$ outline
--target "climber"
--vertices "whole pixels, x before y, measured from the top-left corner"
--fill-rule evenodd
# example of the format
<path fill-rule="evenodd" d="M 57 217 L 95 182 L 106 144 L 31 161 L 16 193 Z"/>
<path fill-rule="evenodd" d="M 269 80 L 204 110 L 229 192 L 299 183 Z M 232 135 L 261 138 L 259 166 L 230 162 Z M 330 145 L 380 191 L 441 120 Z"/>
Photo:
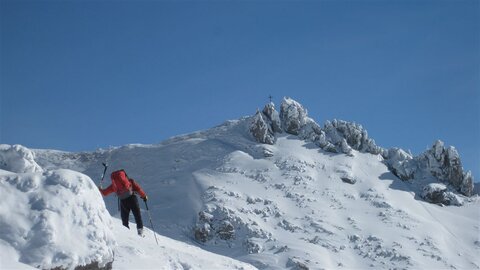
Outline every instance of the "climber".
<path fill-rule="evenodd" d="M 111 173 L 112 184 L 105 189 L 100 186 L 98 187 L 102 195 L 106 196 L 115 191 L 120 201 L 122 224 L 128 228 L 129 228 L 129 218 L 130 210 L 132 210 L 135 220 L 137 227 L 137 231 L 140 236 L 144 237 L 143 228 L 143 224 L 139 205 L 138 200 L 135 194 L 137 194 L 146 202 L 148 198 L 144 191 L 137 182 L 133 179 L 129 178 L 124 170 L 118 170 Z"/>

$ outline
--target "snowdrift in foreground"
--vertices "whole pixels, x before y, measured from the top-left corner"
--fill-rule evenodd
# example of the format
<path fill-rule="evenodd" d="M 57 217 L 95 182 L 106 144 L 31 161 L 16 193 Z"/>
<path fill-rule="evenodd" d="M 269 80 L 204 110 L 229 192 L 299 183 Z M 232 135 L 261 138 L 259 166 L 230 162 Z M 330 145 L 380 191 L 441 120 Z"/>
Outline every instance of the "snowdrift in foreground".
<path fill-rule="evenodd" d="M 107 267 L 113 261 L 115 238 L 112 229 L 111 218 L 99 193 L 97 188 L 89 177 L 74 171 L 61 169 L 43 172 L 16 173 L 0 170 L 0 193 L 3 197 L 0 201 L 0 253 L 2 257 L 0 261 L 0 269 L 19 268 L 24 270 L 26 264 L 43 269 L 51 269 L 57 267 L 64 269 L 72 269 L 78 266 L 89 266 Z"/>

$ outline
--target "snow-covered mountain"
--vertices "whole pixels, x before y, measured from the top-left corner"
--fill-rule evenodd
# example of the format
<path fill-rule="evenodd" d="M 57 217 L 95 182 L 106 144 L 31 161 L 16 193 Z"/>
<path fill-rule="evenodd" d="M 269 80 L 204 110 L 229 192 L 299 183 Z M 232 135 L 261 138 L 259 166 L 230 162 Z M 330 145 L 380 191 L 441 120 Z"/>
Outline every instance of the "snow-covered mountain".
<path fill-rule="evenodd" d="M 208 252 L 194 246 L 159 235 L 157 245 L 153 232 L 146 228 L 146 238 L 141 238 L 124 227 L 119 219 L 111 217 L 94 182 L 87 175 L 68 169 L 43 169 L 35 161 L 33 152 L 26 148 L 18 145 L 14 146 L 0 145 L 1 154 L 0 185 L 0 193 L 3 197 L 0 201 L 0 269 L 71 269 L 82 270 L 105 269 L 142 269 L 255 269 L 254 267 L 229 258 Z"/>
<path fill-rule="evenodd" d="M 271 102 L 253 116 L 227 122 L 212 129 L 176 137 L 155 145 L 129 145 L 92 152 L 74 153 L 51 150 L 29 150 L 19 146 L 3 145 L 0 151 L 0 183 L 6 192 L 29 193 L 22 190 L 24 174 L 37 175 L 38 187 L 45 189 L 51 174 L 68 174 L 56 184 L 70 189 L 79 185 L 79 179 L 83 179 L 82 192 L 73 192 L 72 196 L 84 196 L 94 211 L 102 212 L 104 205 L 91 180 L 98 184 L 103 169 L 102 162 L 109 163 L 109 172 L 122 168 L 143 186 L 149 196 L 149 205 L 155 229 L 161 235 L 184 243 L 164 239 L 163 250 L 156 246 L 152 237 L 138 240 L 136 235 L 120 226 L 116 197 L 105 197 L 106 210 L 115 218 L 105 218 L 104 234 L 115 236 L 105 240 L 107 249 L 104 258 L 109 258 L 109 250 L 116 250 L 113 268 L 124 268 L 130 253 L 140 261 L 152 261 L 141 266 L 154 269 L 168 264 L 154 259 L 159 253 L 172 257 L 175 250 L 196 249 L 192 254 L 164 267 L 175 269 L 248 268 L 248 265 L 233 261 L 222 261 L 210 253 L 201 253 L 194 245 L 208 251 L 248 263 L 260 269 L 378 269 L 402 268 L 419 269 L 479 269 L 480 231 L 480 198 L 474 194 L 473 178 L 469 172 L 464 172 L 459 155 L 454 147 L 447 147 L 437 140 L 429 151 L 415 157 L 399 148 L 385 149 L 376 145 L 361 125 L 338 120 L 329 121 L 322 127 L 309 117 L 302 104 L 285 97 L 278 113 Z M 10 231 L 0 229 L 0 246 L 17 256 L 8 258 L 35 266 L 22 258 L 22 252 L 30 250 L 15 243 L 20 239 L 29 244 L 33 238 L 20 233 L 9 239 Z M 19 215 L 27 216 L 31 229 L 36 213 L 31 207 L 33 202 L 27 194 L 24 201 L 29 208 L 17 215 L 9 210 L 19 195 L 2 204 L 1 221 L 13 228 Z M 91 258 L 86 254 L 67 250 L 65 262 L 71 262 L 73 258 Z M 56 239 L 55 248 L 73 239 Z M 49 209 L 50 201 L 44 197 L 44 209 Z M 94 261 L 90 259 L 76 259 L 76 263 Z"/>

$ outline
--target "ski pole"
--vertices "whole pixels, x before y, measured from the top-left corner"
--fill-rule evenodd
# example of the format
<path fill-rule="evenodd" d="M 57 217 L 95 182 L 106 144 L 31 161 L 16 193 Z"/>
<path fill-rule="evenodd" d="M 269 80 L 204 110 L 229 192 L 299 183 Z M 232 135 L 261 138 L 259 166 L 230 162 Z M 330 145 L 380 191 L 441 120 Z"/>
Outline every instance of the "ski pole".
<path fill-rule="evenodd" d="M 108 167 L 108 165 L 106 163 L 102 163 L 103 167 L 104 165 L 104 170 L 102 174 L 102 177 L 100 183 L 100 187 L 102 188 L 103 181 L 106 173 L 106 171 Z"/>
<path fill-rule="evenodd" d="M 155 239 L 158 246 L 158 240 L 157 240 L 155 231 L 152 220 L 149 210 L 148 206 L 146 201 L 144 201 L 146 208 L 149 218 L 152 228 L 152 229 L 154 233 Z"/>

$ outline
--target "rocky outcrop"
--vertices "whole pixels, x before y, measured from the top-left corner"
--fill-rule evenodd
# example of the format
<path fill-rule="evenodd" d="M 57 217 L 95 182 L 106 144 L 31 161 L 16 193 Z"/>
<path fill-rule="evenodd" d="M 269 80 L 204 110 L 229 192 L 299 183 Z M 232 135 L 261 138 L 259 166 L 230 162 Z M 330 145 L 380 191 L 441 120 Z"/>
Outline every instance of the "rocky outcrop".
<path fill-rule="evenodd" d="M 306 125 L 307 121 L 307 112 L 301 104 L 290 98 L 285 97 L 282 102 L 280 112 L 280 118 L 282 125 L 283 130 L 289 134 L 298 135 L 301 129 Z"/>
<path fill-rule="evenodd" d="M 271 126 L 271 130 L 275 133 L 282 133 L 283 131 L 281 126 L 281 122 L 279 114 L 275 109 L 275 107 L 274 103 L 270 102 L 271 103 L 266 104 L 262 112 L 266 117 L 270 126 Z"/>
<path fill-rule="evenodd" d="M 430 174 L 442 182 L 452 185 L 457 191 L 467 196 L 474 195 L 473 177 L 470 172 L 464 172 L 459 155 L 455 148 L 451 146 L 446 148 L 443 142 L 437 140 L 431 149 L 416 157 L 399 148 L 385 149 L 377 145 L 373 139 L 369 138 L 367 130 L 360 125 L 355 123 L 341 120 L 326 121 L 322 129 L 313 119 L 308 117 L 307 110 L 298 102 L 286 96 L 281 103 L 280 114 L 276 111 L 273 103 L 268 103 L 261 112 L 257 111 L 250 126 L 250 132 L 258 142 L 271 145 L 275 143 L 277 134 L 284 132 L 294 135 L 303 140 L 312 142 L 325 151 L 335 153 L 341 153 L 352 156 L 355 150 L 361 152 L 382 156 L 390 171 L 402 180 L 409 180 L 420 174 Z"/>
<path fill-rule="evenodd" d="M 194 232 L 194 236 L 196 240 L 202 242 L 206 242 L 214 237 L 214 230 L 212 229 L 213 221 L 213 215 L 204 211 L 200 211 L 198 215 L 198 220 L 196 226 L 195 224 Z"/>
<path fill-rule="evenodd" d="M 262 112 L 258 111 L 257 112 L 253 118 L 252 122 L 250 126 L 250 131 L 253 136 L 258 142 L 266 144 L 274 144 L 275 140 L 275 136 L 273 132 L 272 127 L 266 120 L 266 117 Z"/>
<path fill-rule="evenodd" d="M 214 215 L 205 211 L 201 211 L 199 214 L 197 223 L 194 229 L 194 236 L 196 240 L 202 242 L 206 242 L 216 237 L 222 240 L 231 240 L 235 238 L 235 230 L 233 225 L 228 219 L 218 220 L 214 218 Z"/>
<path fill-rule="evenodd" d="M 355 123 L 339 120 L 327 121 L 322 129 L 314 120 L 308 117 L 307 111 L 299 102 L 287 97 L 283 99 L 281 106 L 280 114 L 276 111 L 273 103 L 268 103 L 264 108 L 262 112 L 258 111 L 253 118 L 250 127 L 250 131 L 253 136 L 258 142 L 266 144 L 274 144 L 276 140 L 275 134 L 285 132 L 289 134 L 296 135 L 301 139 L 313 142 L 325 151 L 339 153 L 352 154 L 353 149 L 363 152 L 377 154 L 381 153 L 385 150 L 375 144 L 374 140 L 368 138 L 368 133 L 362 126 Z"/>
<path fill-rule="evenodd" d="M 417 169 L 414 161 L 412 155 L 399 148 L 390 148 L 384 155 L 385 161 L 390 171 L 399 178 L 403 180 L 409 180 L 414 177 L 414 173 Z"/>
<path fill-rule="evenodd" d="M 443 141 L 437 140 L 432 146 L 432 148 L 412 159 L 404 161 L 396 161 L 389 158 L 389 163 L 396 171 L 398 176 L 402 179 L 411 179 L 415 174 L 422 173 L 430 174 L 439 180 L 450 185 L 459 192 L 467 196 L 473 195 L 473 190 L 474 186 L 473 182 L 473 178 L 470 172 L 464 172 L 458 152 L 453 146 L 445 147 Z M 408 177 L 401 177 L 405 175 Z"/>
<path fill-rule="evenodd" d="M 327 121 L 325 124 L 323 129 L 330 142 L 335 145 L 339 146 L 343 153 L 350 152 L 349 147 L 356 150 L 361 152 L 365 152 L 375 154 L 379 154 L 383 152 L 382 148 L 376 145 L 374 140 L 368 137 L 368 133 L 361 125 L 354 123 L 336 119 L 331 122 Z"/>
<path fill-rule="evenodd" d="M 441 181 L 450 184 L 461 193 L 467 196 L 471 196 L 473 193 L 473 179 L 470 172 L 464 173 L 459 155 L 457 151 L 453 146 L 445 147 L 443 141 L 437 140 L 430 149 L 417 157 L 416 159 L 419 163 L 419 167 L 427 170 L 434 176 Z"/>
<path fill-rule="evenodd" d="M 434 183 L 426 185 L 423 189 L 421 196 L 424 200 L 431 203 L 447 205 L 452 205 L 459 206 L 463 205 L 463 200 L 453 193 L 448 191 L 446 186 L 442 184 Z"/>

